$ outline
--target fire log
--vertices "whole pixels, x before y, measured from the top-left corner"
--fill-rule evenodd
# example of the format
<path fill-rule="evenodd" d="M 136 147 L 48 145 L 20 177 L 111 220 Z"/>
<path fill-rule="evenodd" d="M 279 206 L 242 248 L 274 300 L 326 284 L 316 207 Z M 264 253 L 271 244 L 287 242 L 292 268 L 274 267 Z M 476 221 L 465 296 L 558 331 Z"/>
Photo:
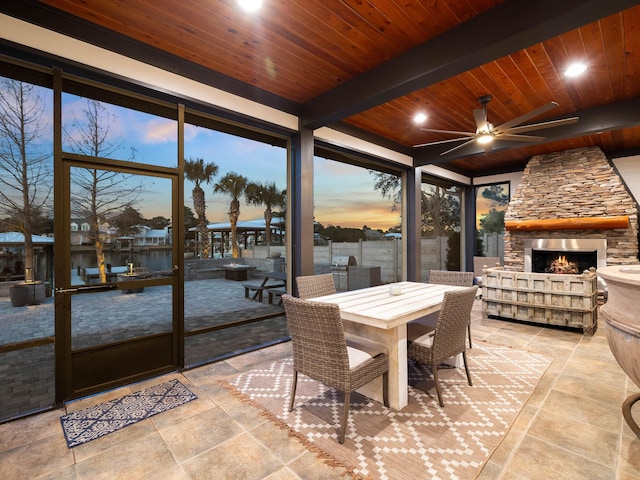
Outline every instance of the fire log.
<path fill-rule="evenodd" d="M 613 217 L 575 217 L 569 218 L 547 219 L 518 220 L 505 221 L 505 229 L 511 231 L 526 231 L 549 230 L 571 230 L 594 229 L 624 229 L 629 228 L 629 216 L 615 216 Z"/>

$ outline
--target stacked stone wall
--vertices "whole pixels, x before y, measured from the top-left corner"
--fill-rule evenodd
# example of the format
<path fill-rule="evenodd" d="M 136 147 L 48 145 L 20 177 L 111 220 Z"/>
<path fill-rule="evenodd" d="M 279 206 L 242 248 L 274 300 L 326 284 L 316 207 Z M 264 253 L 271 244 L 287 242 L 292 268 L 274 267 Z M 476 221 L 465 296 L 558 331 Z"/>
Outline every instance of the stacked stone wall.
<path fill-rule="evenodd" d="M 607 238 L 607 265 L 638 263 L 638 208 L 621 179 L 599 147 L 589 147 L 531 157 L 505 214 L 505 221 L 572 218 L 629 216 L 629 229 L 600 230 L 584 229 L 579 230 L 509 231 L 505 232 L 504 266 L 516 270 L 524 270 L 524 244 L 526 239 L 553 238 Z"/>

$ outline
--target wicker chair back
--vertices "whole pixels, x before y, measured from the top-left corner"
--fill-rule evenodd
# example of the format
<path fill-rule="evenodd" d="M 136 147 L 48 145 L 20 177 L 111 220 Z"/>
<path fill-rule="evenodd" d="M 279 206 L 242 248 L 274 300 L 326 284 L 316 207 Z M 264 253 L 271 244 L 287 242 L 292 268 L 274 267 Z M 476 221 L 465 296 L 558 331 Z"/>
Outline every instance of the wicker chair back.
<path fill-rule="evenodd" d="M 430 270 L 429 283 L 447 285 L 469 287 L 473 286 L 474 282 L 474 272 L 445 271 L 441 270 Z M 469 343 L 469 347 L 472 348 L 472 340 L 470 322 L 467 327 Z"/>
<path fill-rule="evenodd" d="M 306 299 L 337 293 L 332 273 L 328 273 L 326 274 L 300 276 L 296 278 L 296 286 L 297 284 L 299 298 Z"/>
<path fill-rule="evenodd" d="M 344 393 L 344 406 L 340 431 L 338 437 L 340 444 L 344 442 L 349 412 L 350 394 L 379 376 L 383 376 L 383 397 L 385 405 L 388 405 L 388 377 L 389 361 L 386 353 L 380 353 L 352 367 L 350 366 L 349 357 L 340 311 L 337 305 L 310 301 L 284 294 L 282 298 L 289 326 L 293 349 L 294 371 L 289 410 L 293 409 L 296 391 L 298 372 L 303 374 L 326 385 Z"/>
<path fill-rule="evenodd" d="M 445 292 L 442 306 L 440 311 L 431 343 L 420 341 L 409 331 L 409 338 L 415 339 L 408 344 L 408 357 L 418 362 L 430 365 L 434 378 L 440 406 L 444 406 L 438 375 L 438 366 L 446 360 L 461 353 L 469 385 L 472 386 L 472 382 L 466 359 L 466 345 L 465 332 L 469 325 L 471 312 L 478 286 L 473 286 L 459 291 Z M 413 327 L 410 323 L 409 328 Z"/>
<path fill-rule="evenodd" d="M 473 285 L 474 276 L 474 272 L 447 271 L 441 270 L 431 270 L 429 276 L 429 283 L 438 284 L 469 287 Z"/>

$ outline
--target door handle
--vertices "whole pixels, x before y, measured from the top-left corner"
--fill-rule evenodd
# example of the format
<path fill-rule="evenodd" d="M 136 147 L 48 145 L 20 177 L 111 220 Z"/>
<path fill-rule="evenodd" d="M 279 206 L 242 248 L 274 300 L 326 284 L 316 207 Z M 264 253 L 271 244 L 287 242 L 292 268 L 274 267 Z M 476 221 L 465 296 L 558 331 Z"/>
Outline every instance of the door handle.
<path fill-rule="evenodd" d="M 67 288 L 56 288 L 55 291 L 56 294 L 77 293 L 94 293 L 113 290 L 118 288 L 118 284 L 107 284 L 103 285 L 87 286 L 82 286 Z"/>

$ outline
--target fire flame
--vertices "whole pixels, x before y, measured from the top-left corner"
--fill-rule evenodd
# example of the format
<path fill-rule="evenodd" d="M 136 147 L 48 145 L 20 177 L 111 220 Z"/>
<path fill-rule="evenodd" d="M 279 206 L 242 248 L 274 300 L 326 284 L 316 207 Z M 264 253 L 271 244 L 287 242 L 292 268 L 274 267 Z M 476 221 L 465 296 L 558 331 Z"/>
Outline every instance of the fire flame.
<path fill-rule="evenodd" d="M 577 263 L 568 261 L 566 255 L 559 255 L 557 259 L 550 263 L 550 267 L 546 271 L 552 273 L 578 273 L 578 267 Z"/>

